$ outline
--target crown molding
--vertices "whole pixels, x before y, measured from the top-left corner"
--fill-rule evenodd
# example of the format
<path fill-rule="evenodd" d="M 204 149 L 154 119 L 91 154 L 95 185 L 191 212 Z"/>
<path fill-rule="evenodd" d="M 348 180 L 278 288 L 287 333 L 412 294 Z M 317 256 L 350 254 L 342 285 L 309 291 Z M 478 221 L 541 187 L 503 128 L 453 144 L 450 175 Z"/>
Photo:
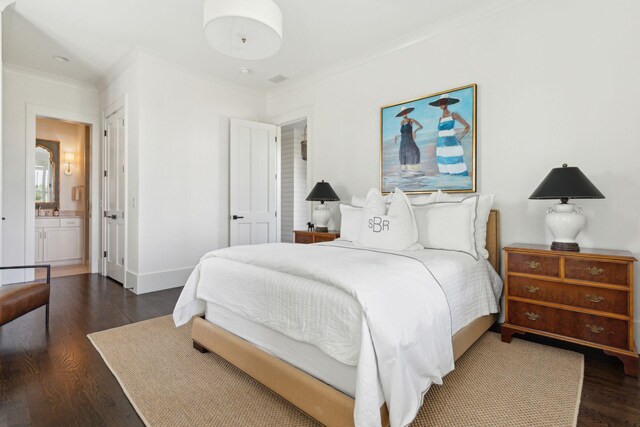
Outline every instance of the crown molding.
<path fill-rule="evenodd" d="M 427 26 L 395 39 L 381 46 L 358 55 L 347 60 L 321 69 L 305 76 L 293 78 L 279 87 L 271 89 L 267 92 L 267 99 L 272 99 L 313 84 L 349 70 L 419 44 L 428 40 L 488 18 L 523 4 L 531 0 L 489 0 L 476 8 L 458 15 L 453 18 L 442 20 L 432 25 Z"/>
<path fill-rule="evenodd" d="M 100 93 L 102 92 L 122 74 L 126 70 L 134 64 L 139 58 L 139 51 L 137 48 L 133 48 L 125 54 L 117 61 L 100 77 L 95 81 L 95 85 Z"/>
<path fill-rule="evenodd" d="M 6 62 L 2 64 L 4 73 L 11 73 L 21 75 L 55 84 L 69 87 L 75 89 L 97 94 L 98 92 L 97 88 L 90 83 L 79 80 L 63 77 L 53 74 Z"/>

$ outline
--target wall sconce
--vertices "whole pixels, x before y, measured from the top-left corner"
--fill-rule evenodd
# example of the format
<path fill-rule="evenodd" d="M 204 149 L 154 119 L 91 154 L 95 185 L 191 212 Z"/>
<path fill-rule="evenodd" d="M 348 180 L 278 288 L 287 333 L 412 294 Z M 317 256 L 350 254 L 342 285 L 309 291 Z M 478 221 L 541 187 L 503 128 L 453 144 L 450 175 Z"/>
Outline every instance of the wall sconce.
<path fill-rule="evenodd" d="M 65 175 L 70 175 L 72 174 L 71 167 L 71 163 L 74 162 L 75 158 L 75 154 L 72 152 L 66 152 L 64 155 L 64 160 L 67 164 L 67 166 L 65 170 L 64 171 Z"/>

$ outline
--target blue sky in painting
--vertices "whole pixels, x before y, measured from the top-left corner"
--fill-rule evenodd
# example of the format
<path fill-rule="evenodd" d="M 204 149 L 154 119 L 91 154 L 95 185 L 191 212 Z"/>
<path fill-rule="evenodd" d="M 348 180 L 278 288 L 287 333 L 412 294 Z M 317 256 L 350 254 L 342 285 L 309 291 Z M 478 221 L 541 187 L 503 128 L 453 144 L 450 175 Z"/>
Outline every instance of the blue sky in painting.
<path fill-rule="evenodd" d="M 441 113 L 440 108 L 431 106 L 427 103 L 439 99 L 440 95 L 421 99 L 420 100 L 385 108 L 382 112 L 383 134 L 383 141 L 400 134 L 401 118 L 396 118 L 395 115 L 400 112 L 402 107 L 413 107 L 416 109 L 407 116 L 419 122 L 423 126 L 425 131 L 431 131 L 436 129 Z M 459 113 L 472 126 L 473 98 L 473 88 L 469 87 L 458 91 L 450 92 L 449 96 L 454 98 L 461 99 L 459 103 L 450 106 L 449 111 Z"/>

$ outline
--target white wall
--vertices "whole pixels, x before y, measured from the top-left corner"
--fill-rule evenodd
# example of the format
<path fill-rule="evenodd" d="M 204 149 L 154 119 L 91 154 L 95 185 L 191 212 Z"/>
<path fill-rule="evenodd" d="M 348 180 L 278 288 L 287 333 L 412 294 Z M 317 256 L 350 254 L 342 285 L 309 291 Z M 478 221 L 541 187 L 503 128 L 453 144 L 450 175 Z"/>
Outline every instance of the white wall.
<path fill-rule="evenodd" d="M 53 119 L 39 118 L 36 121 L 36 137 L 39 139 L 51 140 L 60 142 L 59 151 L 59 159 L 60 197 L 58 208 L 62 211 L 67 211 L 80 212 L 84 211 L 84 206 L 83 201 L 78 201 L 72 200 L 72 188 L 79 185 L 84 185 L 84 125 L 76 124 Z M 66 152 L 73 152 L 75 156 L 74 162 L 71 162 L 71 176 L 64 173 L 68 163 L 64 161 L 64 156 Z"/>
<path fill-rule="evenodd" d="M 578 239 L 581 246 L 630 250 L 640 257 L 640 177 L 638 166 L 640 151 L 637 124 L 640 113 L 640 85 L 636 82 L 640 72 L 640 29 L 636 19 L 640 14 L 640 1 L 626 0 L 614 3 L 573 0 L 533 0 L 468 25 L 457 27 L 416 44 L 298 87 L 271 94 L 268 100 L 268 117 L 275 117 L 305 106 L 313 109 L 312 180 L 328 180 L 343 201 L 354 195 L 364 195 L 368 188 L 379 186 L 380 106 L 402 101 L 470 83 L 478 83 L 478 191 L 496 194 L 496 208 L 501 210 L 502 243 L 523 242 L 547 244 L 552 240 L 544 225 L 545 210 L 549 202 L 529 201 L 528 197 L 549 171 L 565 162 L 579 167 L 605 195 L 607 199 L 580 201 L 588 220 L 587 226 Z M 640 292 L 635 292 L 636 319 L 640 322 Z M 640 342 L 640 323 L 636 323 L 636 342 Z M 640 271 L 636 265 L 635 277 L 640 277 Z M 332 205 L 337 223 L 339 214 Z"/>
<path fill-rule="evenodd" d="M 97 115 L 99 110 L 98 92 L 94 89 L 60 79 L 25 72 L 6 65 L 3 69 L 3 139 L 2 179 L 3 185 L 3 214 L 7 219 L 4 223 L 2 238 L 4 265 L 25 264 L 25 225 L 26 215 L 34 215 L 35 203 L 33 208 L 26 212 L 26 152 L 27 144 L 34 145 L 34 141 L 26 141 L 26 113 L 28 104 L 53 108 L 88 115 Z M 21 280 L 22 274 L 11 275 L 7 272 L 3 279 L 7 282 Z"/>
<path fill-rule="evenodd" d="M 128 208 L 136 222 L 135 226 L 129 225 L 128 279 L 133 279 L 134 292 L 141 293 L 182 285 L 202 255 L 208 251 L 228 245 L 228 201 L 229 117 L 260 121 L 265 119 L 266 99 L 211 80 L 141 53 L 134 64 L 102 93 L 104 106 L 125 92 L 129 95 L 129 179 L 138 180 L 137 184 L 129 183 L 130 190 Z M 137 208 L 132 209 L 132 197 L 137 197 Z M 131 246 L 137 241 L 137 249 Z"/>

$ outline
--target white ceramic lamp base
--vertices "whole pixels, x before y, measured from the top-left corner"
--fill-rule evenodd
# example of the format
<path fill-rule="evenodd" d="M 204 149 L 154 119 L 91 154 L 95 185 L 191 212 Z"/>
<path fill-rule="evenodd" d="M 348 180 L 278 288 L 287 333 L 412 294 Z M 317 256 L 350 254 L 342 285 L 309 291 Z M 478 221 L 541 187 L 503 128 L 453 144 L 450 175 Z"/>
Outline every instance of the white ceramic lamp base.
<path fill-rule="evenodd" d="M 586 223 L 586 219 L 582 214 L 582 209 L 572 204 L 566 203 L 565 204 L 559 203 L 547 209 L 546 224 L 554 238 L 551 247 L 552 250 L 579 252 L 579 246 L 575 239 L 580 232 L 584 227 Z"/>
<path fill-rule="evenodd" d="M 325 204 L 316 204 L 313 214 L 313 218 L 315 226 L 315 231 L 322 232 L 328 232 L 328 225 L 331 216 L 330 211 Z"/>

